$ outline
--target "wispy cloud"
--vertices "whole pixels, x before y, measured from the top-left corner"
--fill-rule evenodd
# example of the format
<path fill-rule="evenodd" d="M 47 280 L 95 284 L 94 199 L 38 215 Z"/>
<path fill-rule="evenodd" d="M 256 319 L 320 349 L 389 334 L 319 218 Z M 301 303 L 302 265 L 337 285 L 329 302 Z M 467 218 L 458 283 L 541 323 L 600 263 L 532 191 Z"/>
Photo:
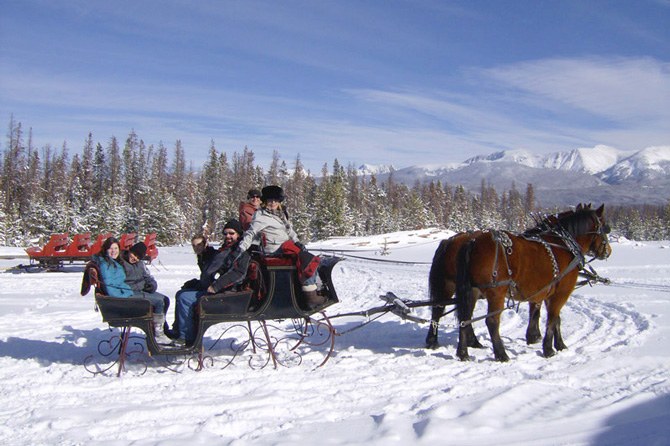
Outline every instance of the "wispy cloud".
<path fill-rule="evenodd" d="M 539 151 L 564 150 L 601 142 L 625 149 L 640 148 L 640 140 L 650 145 L 666 143 L 670 139 L 668 97 L 670 81 L 667 64 L 648 59 L 599 61 L 562 59 L 538 61 L 468 72 L 471 85 L 469 89 L 456 92 L 448 91 L 349 89 L 332 95 L 327 102 L 275 95 L 271 96 L 174 84 L 122 83 L 55 77 L 3 76 L 3 96 L 10 101 L 26 100 L 46 109 L 71 110 L 60 119 L 56 114 L 50 118 L 55 127 L 67 124 L 80 132 L 73 140 L 82 142 L 89 130 L 105 141 L 113 134 L 122 139 L 132 128 L 149 143 L 182 141 L 193 150 L 196 162 L 203 158 L 212 138 L 222 150 L 239 150 L 246 145 L 258 152 L 259 159 L 269 159 L 273 150 L 278 150 L 290 161 L 299 151 L 305 163 L 314 170 L 321 163 L 337 157 L 343 162 L 389 162 L 404 166 L 421 162 L 461 161 L 470 156 L 502 148 L 527 148 Z M 557 114 L 575 114 L 576 110 L 609 121 L 604 125 L 587 128 L 570 120 L 557 120 Z"/>
<path fill-rule="evenodd" d="M 611 59 L 599 58 L 590 59 L 549 59 L 499 67 L 483 71 L 482 74 L 499 83 L 501 87 L 506 89 L 513 88 L 530 94 L 535 104 L 545 103 L 549 105 L 559 103 L 583 110 L 596 116 L 602 116 L 624 125 L 652 120 L 666 123 L 670 122 L 670 63 L 647 58 L 635 59 L 615 58 Z"/>

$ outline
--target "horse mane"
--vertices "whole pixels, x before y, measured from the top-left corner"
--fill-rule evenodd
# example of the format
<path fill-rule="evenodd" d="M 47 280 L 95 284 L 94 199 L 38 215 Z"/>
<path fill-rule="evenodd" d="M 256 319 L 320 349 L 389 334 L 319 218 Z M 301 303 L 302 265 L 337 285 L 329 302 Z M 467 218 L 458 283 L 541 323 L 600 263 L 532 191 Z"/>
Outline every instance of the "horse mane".
<path fill-rule="evenodd" d="M 593 216 L 595 215 L 595 211 L 590 209 L 581 209 L 570 215 L 565 216 L 558 219 L 558 226 L 561 227 L 574 237 L 584 235 L 592 230 L 593 220 Z"/>
<path fill-rule="evenodd" d="M 526 237 L 530 237 L 538 235 L 551 229 L 551 225 L 549 224 L 548 220 L 550 216 L 546 216 L 543 218 L 538 215 L 532 215 L 533 218 L 536 224 L 533 228 L 528 228 L 522 232 L 522 236 Z"/>

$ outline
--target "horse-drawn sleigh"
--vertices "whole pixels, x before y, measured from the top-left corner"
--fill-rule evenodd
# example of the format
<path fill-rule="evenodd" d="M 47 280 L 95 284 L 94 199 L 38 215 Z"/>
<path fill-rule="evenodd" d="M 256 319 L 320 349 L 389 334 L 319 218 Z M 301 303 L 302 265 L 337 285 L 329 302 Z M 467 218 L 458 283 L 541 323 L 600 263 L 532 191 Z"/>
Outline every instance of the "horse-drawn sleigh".
<path fill-rule="evenodd" d="M 308 309 L 304 304 L 296 266 L 257 256 L 252 260 L 252 267 L 242 290 L 219 295 L 208 295 L 198 303 L 198 336 L 195 343 L 188 348 L 163 347 L 155 343 L 150 304 L 142 299 L 107 297 L 99 287 L 94 298 L 104 320 L 112 327 L 122 327 L 122 334 L 100 342 L 97 349 L 102 356 L 118 352 L 118 371 L 120 375 L 127 357 L 188 356 L 191 368 L 198 370 L 214 359 L 203 348 L 204 333 L 215 324 L 228 323 L 244 328 L 247 339 L 239 343 L 231 342 L 233 353 L 226 366 L 245 348 L 264 351 L 265 358 L 260 366 L 282 363 L 276 352 L 279 342 L 287 341 L 292 344 L 289 350 L 299 356 L 296 347 L 310 343 L 328 346 L 320 367 L 327 361 L 334 349 L 334 337 L 340 334 L 330 320 L 340 317 L 392 313 L 410 321 L 431 323 L 425 346 L 436 349 L 438 326 L 447 306 L 454 306 L 459 320 L 459 339 L 457 355 L 462 360 L 469 359 L 467 347 L 482 347 L 474 334 L 471 323 L 486 318 L 497 361 L 508 361 L 498 330 L 500 314 L 504 309 L 515 307 L 514 302 L 526 301 L 530 303 L 530 316 L 526 339 L 529 344 L 539 341 L 539 311 L 544 302 L 548 312 L 546 332 L 543 343 L 543 353 L 547 358 L 555 353 L 552 346 L 559 350 L 565 348 L 560 331 L 560 311 L 577 284 L 579 275 L 586 277 L 585 284 L 603 280 L 585 269 L 587 254 L 599 259 L 607 258 L 611 252 L 607 235 L 610 230 L 603 216 L 604 206 L 596 210 L 580 205 L 575 210 L 545 217 L 536 227 L 521 234 L 515 234 L 504 231 L 481 231 L 457 235 L 441 243 L 434 256 L 430 274 L 430 301 L 403 300 L 390 292 L 381 297 L 386 301 L 384 305 L 359 312 L 327 316 L 325 309 L 339 301 L 332 280 L 332 268 L 337 262 L 318 270 L 326 301 L 320 308 Z M 296 327 L 292 334 L 279 339 L 271 334 L 269 321 L 293 319 Z M 131 327 L 136 327 L 145 333 L 147 350 L 128 350 Z M 473 319 L 474 304 L 478 298 L 487 298 L 489 308 L 486 315 Z M 412 308 L 433 307 L 431 321 L 411 315 Z M 117 362 L 104 367 L 92 366 L 92 356 L 84 360 L 88 371 L 99 373 L 111 369 Z M 251 327 L 252 321 L 260 326 L 255 331 Z M 313 339 L 315 332 L 321 335 L 316 343 Z M 219 339 L 229 332 L 227 328 Z"/>
<path fill-rule="evenodd" d="M 287 259 L 266 257 L 254 255 L 245 281 L 237 291 L 206 295 L 199 300 L 197 308 L 197 337 L 189 346 L 161 345 L 156 342 L 151 303 L 145 298 L 121 298 L 108 296 L 99 278 L 99 272 L 92 263 L 87 267 L 81 292 L 84 296 L 94 285 L 96 306 L 105 322 L 111 327 L 121 328 L 121 334 L 102 340 L 98 345 L 98 354 L 103 357 L 118 355 L 115 362 L 102 368 L 95 363 L 95 358 L 92 354 L 85 359 L 84 365 L 88 371 L 95 374 L 105 372 L 118 364 L 117 376 L 124 369 L 127 358 L 146 367 L 147 362 L 159 356 L 176 357 L 187 357 L 189 367 L 199 371 L 208 363 L 213 363 L 213 357 L 206 352 L 203 344 L 204 335 L 212 326 L 223 323 L 234 323 L 219 336 L 220 341 L 232 328 L 242 329 L 247 339 L 231 346 L 232 356 L 226 363 L 226 367 L 247 346 L 260 354 L 257 366 L 264 367 L 271 362 L 275 367 L 283 361 L 277 354 L 279 344 L 290 344 L 291 357 L 301 362 L 301 355 L 296 350 L 299 345 L 328 345 L 328 352 L 320 365 L 326 362 L 333 350 L 335 330 L 324 310 L 339 301 L 332 280 L 332 269 L 340 259 L 336 259 L 318 270 L 321 287 L 320 293 L 326 298 L 324 303 L 315 308 L 310 308 L 307 304 L 298 277 L 297 267 Z M 288 331 L 280 330 L 280 336 L 276 335 L 269 321 L 288 319 L 295 321 L 293 329 Z M 146 352 L 141 342 L 134 342 L 130 331 L 134 327 L 142 331 L 146 340 Z M 252 322 L 258 324 L 257 328 L 252 328 Z"/>

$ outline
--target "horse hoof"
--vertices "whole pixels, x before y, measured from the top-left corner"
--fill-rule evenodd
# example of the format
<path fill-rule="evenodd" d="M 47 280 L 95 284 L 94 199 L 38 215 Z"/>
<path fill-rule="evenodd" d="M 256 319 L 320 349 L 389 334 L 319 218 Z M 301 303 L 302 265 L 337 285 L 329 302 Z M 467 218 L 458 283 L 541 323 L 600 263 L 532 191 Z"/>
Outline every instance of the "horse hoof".
<path fill-rule="evenodd" d="M 460 361 L 467 362 L 472 360 L 468 353 L 457 353 L 457 356 Z"/>
<path fill-rule="evenodd" d="M 541 336 L 527 336 L 526 340 L 528 345 L 530 345 L 538 343 L 542 340 Z"/>
<path fill-rule="evenodd" d="M 437 342 L 427 341 L 425 346 L 426 348 L 431 350 L 435 350 L 439 347 L 439 343 Z"/>
<path fill-rule="evenodd" d="M 546 358 L 548 358 L 552 357 L 556 355 L 556 353 L 553 349 L 551 350 L 547 350 L 543 352 L 543 356 Z"/>

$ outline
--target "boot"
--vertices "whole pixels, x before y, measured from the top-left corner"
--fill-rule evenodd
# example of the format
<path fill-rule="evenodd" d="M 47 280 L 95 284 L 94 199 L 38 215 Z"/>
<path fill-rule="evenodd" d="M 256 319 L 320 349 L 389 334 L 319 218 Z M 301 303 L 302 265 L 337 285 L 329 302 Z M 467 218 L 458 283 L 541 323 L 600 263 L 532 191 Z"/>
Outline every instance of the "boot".
<path fill-rule="evenodd" d="M 315 284 L 310 285 L 306 285 L 302 287 L 303 295 L 305 296 L 307 308 L 311 310 L 316 308 L 324 304 L 326 300 L 326 297 L 317 293 L 317 288 Z"/>
<path fill-rule="evenodd" d="M 157 344 L 166 345 L 170 344 L 173 341 L 165 335 L 163 329 L 165 321 L 165 317 L 164 314 L 153 314 L 154 335 Z"/>

